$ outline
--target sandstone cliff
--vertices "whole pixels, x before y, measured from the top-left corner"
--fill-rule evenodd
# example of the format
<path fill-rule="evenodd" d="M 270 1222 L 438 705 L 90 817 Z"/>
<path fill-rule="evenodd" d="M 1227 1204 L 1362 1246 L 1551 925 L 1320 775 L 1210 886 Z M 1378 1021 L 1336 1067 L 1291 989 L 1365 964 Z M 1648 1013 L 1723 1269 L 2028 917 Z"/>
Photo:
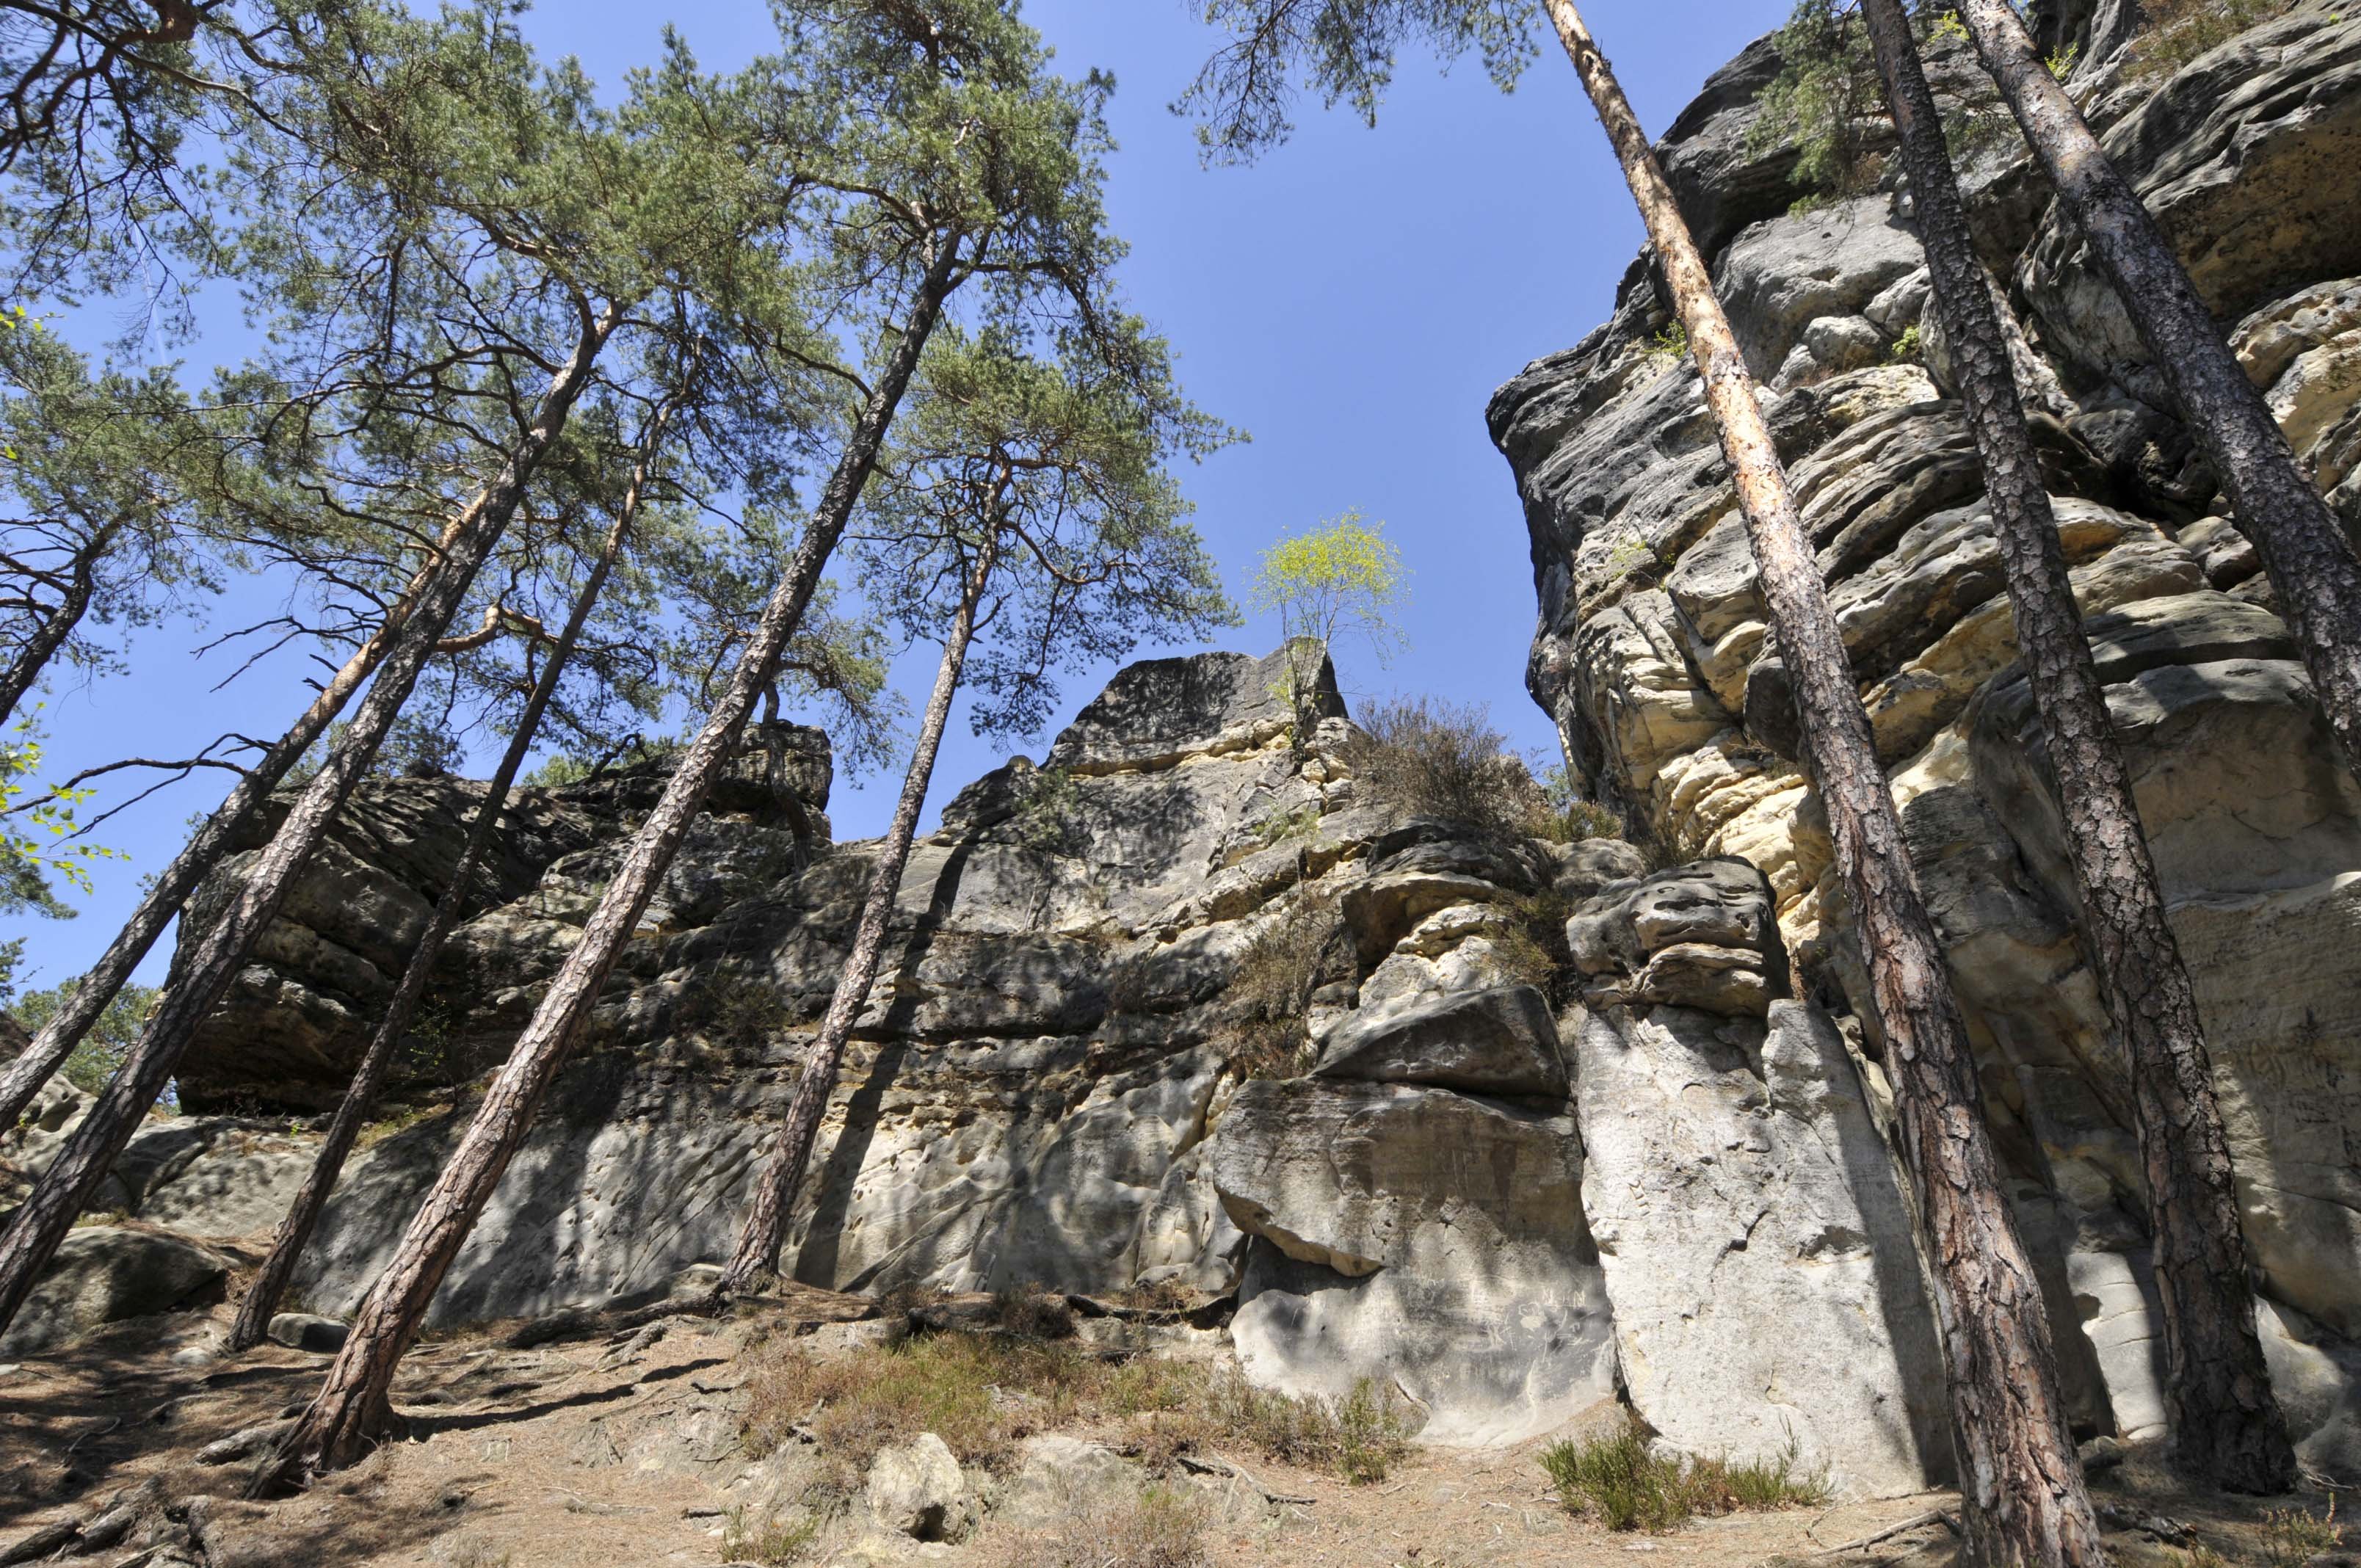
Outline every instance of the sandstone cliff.
<path fill-rule="evenodd" d="M 2085 1409 L 2137 1435 L 2158 1420 L 2141 1191 L 2125 1070 L 2093 989 L 2030 694 L 2014 664 L 2011 623 L 1971 444 L 1950 389 L 1905 190 L 1792 211 L 1781 158 L 1749 155 L 1753 98 L 1776 68 L 1760 45 L 1718 76 L 1670 137 L 1741 336 L 1763 381 L 1928 897 L 1952 954 L 2023 1217 L 2048 1255 L 2062 1321 L 2081 1325 Z M 2318 1464 L 2361 1458 L 2348 1388 L 2361 1319 L 2361 1181 L 2352 1142 L 2361 1108 L 2361 790 L 2338 764 L 2268 592 L 2113 298 L 2015 147 L 1983 153 L 1971 179 L 1979 231 L 2048 372 L 2039 431 L 2076 586 L 2210 1032 L 2279 1389 Z M 1730 489 L 1691 367 L 1650 350 L 1668 314 L 1644 269 L 1633 269 L 1610 323 L 1502 388 L 1488 414 L 1525 502 L 1542 614 L 1527 679 L 1584 776 L 1677 853 L 1741 855 L 1769 875 L 1800 985 L 1854 1019 L 1872 1018 L 1818 808 L 1795 762 L 1793 718 Z M 2103 64 L 2077 82 L 2342 515 L 2360 523 L 2361 189 L 2349 173 L 2361 145 L 2361 25 L 2335 5 L 2308 4 L 2207 55 L 2159 87 Z"/>
<path fill-rule="evenodd" d="M 1941 1379 L 1860 977 L 1727 484 L 1690 369 L 1651 348 L 1667 316 L 1638 266 L 1609 325 L 1504 387 L 1489 412 L 1525 504 L 1542 613 L 1529 679 L 1580 773 L 1652 842 L 1506 840 L 1379 808 L 1356 776 L 1354 729 L 1331 689 L 1316 733 L 1293 745 L 1273 663 L 1221 653 L 1126 669 L 1033 763 L 1020 758 L 963 790 L 910 861 L 882 976 L 833 1097 L 786 1252 L 799 1278 L 836 1288 L 1170 1288 L 1234 1299 L 1228 1344 L 1254 1379 L 1327 1394 L 1378 1377 L 1422 1408 L 1430 1442 L 1523 1439 L 1620 1398 L 1677 1446 L 1746 1454 L 1795 1446 L 1848 1492 L 1906 1493 L 1947 1473 Z M 1790 157 L 1749 152 L 1754 100 L 1777 63 L 1761 45 L 1715 77 L 1668 137 L 1669 159 L 1773 404 L 1927 885 L 1960 975 L 2018 1204 L 2048 1271 L 2081 1432 L 2148 1433 L 2160 1414 L 2128 1091 L 2090 980 L 1967 433 L 1948 394 L 1904 192 L 1791 212 Z M 2041 432 L 2081 590 L 2212 1032 L 2239 1158 L 2275 1375 L 2312 1465 L 2361 1471 L 2361 790 L 2335 766 L 2281 624 L 2136 352 L 2024 165 L 1997 149 L 1975 171 L 1982 227 L 2050 372 Z M 845 948 L 873 846 L 825 844 L 825 741 L 802 730 L 763 737 L 709 808 L 434 1310 L 445 1323 L 652 1294 L 722 1251 Z M 2339 505 L 2361 516 L 2361 188 L 2346 178 L 2361 114 L 2361 23 L 2310 3 L 2148 92 L 2094 71 L 2094 99 Z M 332 1102 L 456 853 L 473 785 L 409 780 L 370 787 L 207 1033 L 183 1086 L 196 1114 L 143 1134 L 99 1205 L 198 1238 L 265 1230 L 302 1175 L 309 1114 Z M 588 910 L 661 766 L 520 799 L 405 1066 L 404 1095 L 427 1110 L 501 1058 Z M 363 1290 L 461 1124 L 447 1112 L 392 1121 L 351 1168 L 300 1289 L 308 1309 L 341 1313 Z M 1310 917 L 1333 921 L 1297 1061 L 1247 1071 L 1237 986 L 1258 939 Z M 57 1094 L 13 1156 L 37 1168 L 77 1108 Z M 1536 924 L 1565 938 L 1536 970 Z"/>

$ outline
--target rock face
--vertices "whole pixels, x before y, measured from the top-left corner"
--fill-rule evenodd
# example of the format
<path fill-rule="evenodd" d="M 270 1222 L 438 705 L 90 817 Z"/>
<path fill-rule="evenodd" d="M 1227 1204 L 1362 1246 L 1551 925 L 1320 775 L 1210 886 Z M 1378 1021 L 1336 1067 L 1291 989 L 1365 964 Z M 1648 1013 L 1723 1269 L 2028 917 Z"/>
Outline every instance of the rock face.
<path fill-rule="evenodd" d="M 1794 214 L 1763 196 L 1778 158 L 1748 159 L 1744 133 L 1765 67 L 1741 60 L 1673 131 L 1667 163 L 1698 171 L 1684 193 L 1767 401 L 1976 1041 L 1991 1118 L 2048 1277 L 2083 1424 L 2140 1435 L 2160 1420 L 2143 1194 L 2126 1071 L 2092 980 L 2039 731 L 2020 671 L 1977 466 L 1947 370 L 1903 192 L 1894 187 Z M 2035 421 L 2065 550 L 2204 1014 L 2272 1344 L 2308 1463 L 2352 1465 L 2355 1347 L 2361 1332 L 2361 1191 L 2350 1149 L 2361 1058 L 2361 790 L 2337 762 L 2269 591 L 2125 318 L 2013 137 L 1980 154 L 1967 179 L 1981 240 L 2044 359 Z M 1739 858 L 1763 872 L 1799 992 L 1858 1021 L 1868 1058 L 1881 1047 L 1820 808 L 1795 759 L 1799 743 L 1733 497 L 1692 367 L 1649 352 L 1667 313 L 1642 268 L 1627 278 L 1613 320 L 1575 348 L 1535 362 L 1494 398 L 1490 428 L 1516 476 L 1532 540 L 1541 618 L 1527 677 L 1583 777 L 1681 854 Z M 2053 42 L 2092 45 L 2076 82 L 2295 442 L 2347 520 L 2361 520 L 2361 240 L 2350 168 L 2361 126 L 2361 25 L 2345 7 L 2308 3 L 2203 56 L 2165 83 L 2123 84 L 2110 60 L 2120 6 L 2052 8 Z M 1714 953 L 1718 939 L 1659 945 L 1631 909 L 1572 936 L 1600 1014 L 1583 1036 L 1580 1088 L 1593 1212 L 1620 1333 L 1635 1333 L 1605 1221 L 1593 1045 L 1635 1068 L 1702 1053 L 1700 1123 L 1660 1122 L 1634 1154 L 1659 1160 L 1765 1096 L 1765 1136 L 1779 1119 L 1775 1074 L 1708 1026 L 1605 1025 L 1618 1004 L 1686 1003 L 1729 1019 L 1758 1018 L 1782 975 L 1768 967 L 1760 998 Z M 1808 1168 L 1773 1138 L 1747 1156 L 1792 1180 Z M 1733 1204 L 1719 1197 L 1694 1212 L 1702 1253 Z M 1938 52 L 1938 82 L 1970 80 Z"/>
<path fill-rule="evenodd" d="M 85 1226 L 71 1233 L 0 1343 L 0 1356 L 21 1357 L 50 1352 L 74 1338 L 106 1324 L 175 1310 L 208 1295 L 218 1300 L 230 1264 L 219 1255 L 172 1234 L 105 1226 Z"/>
<path fill-rule="evenodd" d="M 1279 656 L 1156 660 L 1124 670 L 1035 762 L 1018 757 L 962 790 L 908 861 L 879 980 L 834 1090 L 785 1255 L 799 1279 L 840 1288 L 1180 1286 L 1236 1298 L 1230 1344 L 1257 1383 L 1334 1399 L 1368 1381 L 1419 1406 L 1427 1441 L 1478 1444 L 1548 1433 L 1620 1398 L 1668 1443 L 1705 1453 L 1795 1453 L 1850 1494 L 1914 1491 L 1949 1472 L 1939 1361 L 1887 1128 L 1882 1041 L 1741 524 L 1693 370 L 1651 348 L 1669 317 L 1637 266 L 1607 327 L 1504 387 L 1489 413 L 1525 504 L 1542 615 L 1528 675 L 1577 773 L 1652 842 L 1552 844 L 1429 819 L 1371 795 L 1333 676 L 1316 685 L 1297 738 Z M 1903 195 L 1890 189 L 1792 212 L 1794 156 L 1749 137 L 1776 56 L 1760 44 L 1711 80 L 1664 149 L 1769 401 L 1930 905 L 1950 950 L 2013 1198 L 2045 1279 L 2079 1432 L 2153 1436 L 2162 1417 L 2142 1191 L 2125 1068 L 2092 980 L 2037 723 L 2020 672 L 1991 527 Z M 2211 1036 L 2279 1395 L 2313 1467 L 2361 1475 L 2361 790 L 2337 763 L 2270 596 L 2173 415 L 2023 157 L 2002 145 L 1970 170 L 1980 236 L 2043 357 L 2030 394 L 2064 546 Z M 653 1299 L 723 1251 L 842 961 L 875 846 L 828 843 L 825 738 L 782 729 L 760 734 L 697 825 L 535 1127 L 434 1304 L 438 1322 L 524 1315 L 589 1299 Z M 2095 44 L 2078 86 L 2155 197 L 2299 446 L 2350 518 L 2361 491 L 2361 282 L 2347 138 L 2361 102 L 2361 23 L 2310 0 L 2146 95 L 2125 89 Z M 447 882 L 477 785 L 433 779 L 369 785 L 205 1033 L 182 1084 L 194 1115 L 143 1132 L 103 1195 L 106 1207 L 185 1236 L 252 1236 L 277 1220 L 312 1141 L 286 1121 L 333 1102 L 416 930 Z M 395 1089 L 406 1106 L 353 1161 L 297 1290 L 308 1312 L 345 1315 L 371 1281 L 458 1134 L 472 1083 L 506 1055 L 663 782 L 663 762 L 516 799 Z M 972 1500 L 953 1466 L 914 1448 L 872 1488 L 882 1530 L 955 1534 Z M 1307 1004 L 1277 1053 L 1255 1042 L 1242 981 L 1280 962 Z M 12 1190 L 55 1149 L 81 1106 L 61 1092 L 4 1145 Z M 2114 4 L 2052 9 L 2050 46 L 2121 30 Z M 1938 85 L 1973 80 L 1963 55 L 1941 50 Z M 230 895 L 236 865 L 203 890 L 199 918 Z"/>

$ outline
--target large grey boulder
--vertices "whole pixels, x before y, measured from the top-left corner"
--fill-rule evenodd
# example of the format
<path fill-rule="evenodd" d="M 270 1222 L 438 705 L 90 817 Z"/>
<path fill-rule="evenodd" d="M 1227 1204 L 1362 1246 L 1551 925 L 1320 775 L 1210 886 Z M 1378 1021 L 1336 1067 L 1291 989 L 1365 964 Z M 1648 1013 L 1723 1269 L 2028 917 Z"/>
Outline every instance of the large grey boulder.
<path fill-rule="evenodd" d="M 1330 1034 L 1312 1074 L 1319 1078 L 1428 1085 L 1492 1095 L 1564 1097 L 1568 1085 L 1554 1020 L 1543 993 L 1530 985 L 1513 985 L 1419 1000 L 1394 1011 L 1367 1011 L 1353 1014 Z"/>
<path fill-rule="evenodd" d="M 946 1541 L 964 1538 L 975 1522 L 975 1503 L 958 1461 L 940 1436 L 927 1431 L 906 1445 L 886 1448 L 872 1462 L 863 1496 L 871 1518 L 885 1532 L 924 1541 Z"/>
<path fill-rule="evenodd" d="M 0 1342 L 0 1357 L 31 1356 L 53 1352 L 73 1339 L 106 1324 L 180 1310 L 209 1297 L 217 1299 L 231 1266 L 224 1256 L 180 1237 L 108 1226 L 86 1226 L 70 1233 Z"/>
<path fill-rule="evenodd" d="M 1231 1218 L 1253 1238 L 1231 1332 L 1244 1370 L 1256 1383 L 1299 1394 L 1344 1397 L 1363 1378 L 1400 1388 L 1425 1410 L 1424 1441 L 1458 1445 L 1514 1442 L 1555 1429 L 1613 1393 L 1613 1351 L 1598 1266 L 1580 1210 L 1581 1146 L 1572 1120 L 1436 1088 L 1300 1079 L 1246 1083 L 1220 1118 L 1206 1162 Z"/>
<path fill-rule="evenodd" d="M 1762 872 L 1744 860 L 1720 857 L 1605 887 L 1578 908 L 1567 924 L 1568 941 L 1576 967 L 1592 981 L 1586 994 L 1594 1004 L 1669 1004 L 1728 1014 L 1762 1015 L 1773 999 L 1787 993 L 1787 960 L 1777 926 L 1773 894 Z"/>
<path fill-rule="evenodd" d="M 1773 1458 L 1793 1446 L 1806 1470 L 1820 1469 L 1848 1497 L 1920 1492 L 1945 1474 L 1949 1455 L 1940 1353 L 1922 1286 L 1912 1227 L 1891 1154 L 1874 1126 L 1852 1062 L 1828 1020 L 1806 1003 L 1772 1003 L 1767 1025 L 1674 1007 L 1593 1013 L 1579 1034 L 1580 1124 L 1586 1154 L 1582 1201 L 1600 1257 L 1627 1394 L 1635 1411 L 1668 1442 L 1697 1453 Z"/>

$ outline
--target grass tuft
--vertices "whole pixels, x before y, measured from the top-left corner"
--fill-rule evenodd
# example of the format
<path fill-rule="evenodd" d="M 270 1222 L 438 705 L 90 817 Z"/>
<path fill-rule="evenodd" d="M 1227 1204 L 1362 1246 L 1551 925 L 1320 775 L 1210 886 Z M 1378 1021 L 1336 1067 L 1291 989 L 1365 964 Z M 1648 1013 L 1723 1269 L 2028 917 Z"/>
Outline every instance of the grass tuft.
<path fill-rule="evenodd" d="M 786 1342 L 769 1342 L 754 1353 L 741 1439 L 757 1458 L 808 1432 L 825 1466 L 823 1489 L 842 1497 L 858 1490 L 878 1452 L 931 1431 L 964 1463 L 1004 1469 L 1025 1437 L 1091 1419 L 1125 1424 L 1126 1445 L 1159 1468 L 1183 1453 L 1244 1447 L 1299 1466 L 1327 1470 L 1356 1485 L 1379 1480 L 1407 1451 L 1415 1425 L 1413 1412 L 1389 1390 L 1366 1380 L 1342 1399 L 1297 1398 L 1251 1387 L 1234 1368 L 1219 1374 L 1192 1364 L 1147 1356 L 1112 1363 L 1073 1343 L 994 1333 L 943 1332 L 915 1337 L 895 1345 L 823 1358 Z"/>
<path fill-rule="evenodd" d="M 1822 1505 L 1832 1494 L 1825 1472 L 1800 1473 L 1800 1454 L 1793 1439 L 1780 1455 L 1737 1464 L 1719 1459 L 1680 1459 L 1657 1456 L 1644 1430 L 1634 1422 L 1608 1436 L 1558 1442 L 1543 1452 L 1540 1460 L 1568 1511 L 1593 1514 L 1610 1530 L 1670 1531 L 1697 1516 Z"/>
<path fill-rule="evenodd" d="M 2339 1551 L 2343 1544 L 2343 1528 L 2335 1523 L 2335 1499 L 2333 1495 L 2324 1514 L 2317 1518 L 2303 1509 L 2279 1509 L 2267 1511 L 2263 1517 L 2263 1550 L 2269 1568 L 2301 1568 L 2316 1557 Z"/>

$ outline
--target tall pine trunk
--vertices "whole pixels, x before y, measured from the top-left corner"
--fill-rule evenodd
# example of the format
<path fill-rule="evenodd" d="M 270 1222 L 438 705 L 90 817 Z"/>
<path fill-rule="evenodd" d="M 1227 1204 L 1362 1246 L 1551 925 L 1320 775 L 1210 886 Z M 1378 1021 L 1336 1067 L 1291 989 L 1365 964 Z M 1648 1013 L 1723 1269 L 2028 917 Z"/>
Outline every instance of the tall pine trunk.
<path fill-rule="evenodd" d="M 2294 632 L 2319 699 L 2350 766 L 2361 772 L 2361 560 L 2295 455 L 2162 232 L 2038 53 L 2009 0 L 1961 0 L 1958 10 L 1987 69 L 1998 82 L 2033 149 L 2177 398 L 2198 445 L 2231 498 L 2238 528 L 2254 543 L 2282 613 Z"/>
<path fill-rule="evenodd" d="M 945 237 L 917 293 L 907 322 L 824 490 L 802 543 L 774 591 L 723 696 L 679 762 L 657 806 L 633 838 L 614 877 L 387 1266 L 360 1305 L 353 1328 L 315 1398 L 254 1485 L 260 1492 L 352 1463 L 394 1423 L 388 1395 L 402 1355 L 421 1327 L 433 1297 L 530 1127 L 533 1113 L 684 839 L 706 794 L 737 746 L 741 731 L 803 615 L 871 474 L 883 441 L 952 288 L 960 245 Z"/>
<path fill-rule="evenodd" d="M 1733 477 L 1778 642 L 1792 672 L 1815 783 L 1828 813 L 1838 865 L 1856 907 L 1928 1257 L 1943 1338 L 1968 1560 L 2004 1568 L 2103 1563 L 2099 1534 L 2065 1418 L 2050 1330 L 2037 1277 L 2009 1208 L 1979 1101 L 1971 1045 L 1937 935 L 1927 913 L 1823 582 L 1759 405 L 1753 380 L 1713 289 L 1709 274 L 1636 116 L 1571 0 L 1547 0 L 1551 16 L 1624 168 L 1687 333 Z"/>
<path fill-rule="evenodd" d="M 2021 412 L 2004 331 L 1981 264 L 1937 110 L 1901 0 L 1863 0 L 1863 10 L 1900 138 L 1938 304 L 1981 456 L 2010 592 L 2019 648 L 2040 714 L 2102 987 L 2130 1059 L 2163 1310 L 2166 1395 L 2173 1464 L 2191 1479 L 2248 1492 L 2282 1492 L 2295 1478 L 2295 1454 L 2275 1400 L 2258 1339 L 2231 1163 L 2192 986 L 2167 918 L 2157 872 L 2081 622 L 2030 433 Z"/>
<path fill-rule="evenodd" d="M 544 454 L 555 443 L 616 323 L 613 312 L 585 321 L 583 334 L 542 400 L 525 438 L 493 482 L 467 508 L 471 518 L 392 643 L 347 729 L 251 868 L 229 910 L 195 942 L 190 959 L 159 1001 L 132 1051 L 0 1238 L 0 1329 L 14 1318 L 88 1199 L 170 1080 L 192 1036 L 234 978 L 374 757 L 478 574 L 516 510 Z"/>
<path fill-rule="evenodd" d="M 270 1322 L 380 1089 L 439 957 L 466 905 L 474 872 L 489 850 L 504 806 L 588 620 L 621 552 L 643 497 L 649 472 L 665 420 L 658 415 L 608 535 L 520 717 L 511 741 L 479 804 L 452 878 L 410 958 L 338 1108 L 305 1182 L 276 1234 L 270 1252 L 241 1302 L 226 1344 L 232 1352 L 249 1350 L 267 1338 Z"/>
<path fill-rule="evenodd" d="M 281 782 L 375 672 L 473 515 L 465 513 L 451 522 L 377 630 L 327 682 L 306 709 L 257 762 L 164 870 L 94 966 L 76 981 L 50 1019 L 0 1078 L 0 1131 L 16 1126 L 34 1098 L 71 1055 L 207 874 L 213 870 Z"/>
<path fill-rule="evenodd" d="M 99 529 L 73 555 L 58 607 L 46 618 L 0 678 L 0 726 L 6 723 L 84 616 L 94 591 L 97 567 L 122 524 L 112 521 Z M 0 1127 L 14 1124 L 0 1119 Z"/>
<path fill-rule="evenodd" d="M 979 603 L 996 559 L 1000 535 L 996 526 L 983 544 L 953 621 L 895 813 L 873 873 L 845 967 L 799 1075 L 793 1096 L 752 1196 L 737 1247 L 717 1288 L 720 1295 L 745 1291 L 775 1272 L 788 1222 L 854 1024 L 864 1006 L 881 964 L 884 938 L 972 638 Z"/>

